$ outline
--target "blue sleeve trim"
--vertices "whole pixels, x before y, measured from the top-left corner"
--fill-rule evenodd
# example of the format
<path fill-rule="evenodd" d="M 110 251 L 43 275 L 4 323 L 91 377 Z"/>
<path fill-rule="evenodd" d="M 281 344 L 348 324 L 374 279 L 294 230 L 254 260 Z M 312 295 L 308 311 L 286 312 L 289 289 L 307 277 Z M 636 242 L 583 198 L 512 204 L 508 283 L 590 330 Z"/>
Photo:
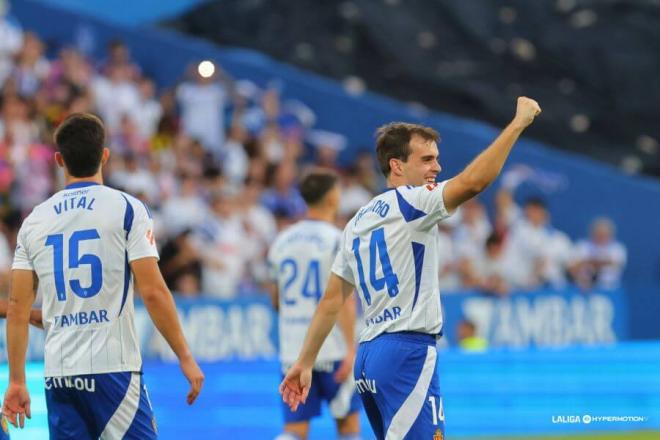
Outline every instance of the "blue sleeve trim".
<path fill-rule="evenodd" d="M 412 308 L 413 311 L 418 298 L 421 282 L 422 271 L 425 251 L 425 247 L 422 243 L 412 242 L 412 247 L 414 259 L 415 271 L 415 290 Z"/>
<path fill-rule="evenodd" d="M 410 222 L 420 218 L 428 214 L 422 211 L 417 209 L 407 202 L 403 196 L 396 189 L 396 194 L 399 208 L 406 222 Z"/>
<path fill-rule="evenodd" d="M 130 265 L 128 259 L 128 254 L 126 250 L 125 255 L 125 265 L 124 284 L 121 303 L 119 312 L 117 316 L 120 316 L 122 312 L 127 299 L 127 296 L 131 280 L 131 274 Z"/>
<path fill-rule="evenodd" d="M 134 210 L 131 204 L 126 196 L 123 193 L 122 196 L 126 202 L 126 210 L 124 216 L 124 223 L 123 227 L 126 232 L 126 237 L 127 239 L 132 228 L 134 217 Z"/>

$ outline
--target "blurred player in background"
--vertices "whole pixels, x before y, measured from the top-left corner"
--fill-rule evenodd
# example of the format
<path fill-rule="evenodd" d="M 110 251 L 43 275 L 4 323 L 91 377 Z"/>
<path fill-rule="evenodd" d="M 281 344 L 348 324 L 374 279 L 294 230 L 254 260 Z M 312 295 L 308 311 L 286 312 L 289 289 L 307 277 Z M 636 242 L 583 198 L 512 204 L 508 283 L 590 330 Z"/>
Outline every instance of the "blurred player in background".
<path fill-rule="evenodd" d="M 356 384 L 377 439 L 441 439 L 444 435 L 444 414 L 436 370 L 436 339 L 442 332 L 442 319 L 438 283 L 437 223 L 447 217 L 460 205 L 486 189 L 498 176 L 515 141 L 540 111 L 538 104 L 531 99 L 519 97 L 515 117 L 494 142 L 455 177 L 437 184 L 436 178 L 441 169 L 438 162 L 438 134 L 434 129 L 412 124 L 392 123 L 378 129 L 377 156 L 389 189 L 373 199 L 350 220 L 345 229 L 324 297 L 320 301 L 299 356 L 280 386 L 283 399 L 294 411 L 307 400 L 312 382 L 312 369 L 321 345 L 330 331 L 344 302 L 357 285 L 365 312 L 366 326 L 362 332 L 354 370 Z"/>
<path fill-rule="evenodd" d="M 273 302 L 279 313 L 280 357 L 284 374 L 295 361 L 300 350 L 308 327 L 318 303 L 327 284 L 331 266 L 339 246 L 341 231 L 333 224 L 339 207 L 340 192 L 337 176 L 331 171 L 318 168 L 309 172 L 302 178 L 299 190 L 308 207 L 307 217 L 281 232 L 270 249 L 268 259 L 278 286 L 273 288 L 274 295 Z M 352 371 L 355 354 L 354 329 L 356 316 L 354 298 L 349 296 L 338 313 L 338 325 L 331 329 L 329 335 L 312 366 L 313 381 L 308 400 L 294 413 L 287 405 L 283 405 L 285 425 L 284 432 L 276 440 L 299 440 L 308 438 L 310 419 L 320 415 L 322 402 L 327 400 L 331 412 L 337 423 L 338 437 L 343 440 L 356 440 L 360 438 L 359 415 L 360 400 L 355 390 Z"/>
<path fill-rule="evenodd" d="M 24 427 L 24 416 L 30 417 L 30 400 L 25 381 L 25 365 L 30 309 L 37 290 L 43 295 L 43 320 L 46 333 L 44 361 L 45 365 L 45 389 L 50 439 L 96 439 L 100 438 L 151 439 L 157 437 L 155 420 L 142 377 L 142 362 L 134 323 L 133 278 L 154 324 L 177 356 L 183 373 L 192 386 L 186 400 L 191 405 L 199 393 L 204 377 L 186 343 L 176 312 L 174 302 L 157 266 L 158 255 L 153 234 L 153 223 L 148 208 L 134 197 L 102 185 L 102 166 L 108 160 L 109 150 L 105 147 L 105 129 L 100 119 L 93 115 L 77 113 L 65 119 L 55 132 L 55 160 L 64 170 L 66 187 L 35 208 L 23 223 L 19 232 L 12 270 L 12 278 L 7 319 L 7 346 L 9 362 L 9 384 L 4 398 L 3 413 L 14 426 Z"/>

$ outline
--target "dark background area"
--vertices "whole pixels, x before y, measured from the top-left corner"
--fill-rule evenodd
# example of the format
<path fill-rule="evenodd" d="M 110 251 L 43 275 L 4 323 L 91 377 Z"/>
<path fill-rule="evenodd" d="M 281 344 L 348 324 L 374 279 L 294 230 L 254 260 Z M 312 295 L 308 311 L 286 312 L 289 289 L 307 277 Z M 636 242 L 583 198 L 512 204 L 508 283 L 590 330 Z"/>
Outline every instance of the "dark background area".
<path fill-rule="evenodd" d="M 507 1 L 421 0 L 369 0 L 313 2 L 302 0 L 224 0 L 209 2 L 178 18 L 163 25 L 225 45 L 253 48 L 288 63 L 373 91 L 442 111 L 487 121 L 499 126 L 511 118 L 512 99 L 522 94 L 537 98 L 545 112 L 535 126 L 535 135 L 542 141 L 619 166 L 631 173 L 640 172 L 660 176 L 660 156 L 658 152 L 660 100 L 660 58 L 657 53 L 660 40 L 660 0 L 511 0 Z"/>

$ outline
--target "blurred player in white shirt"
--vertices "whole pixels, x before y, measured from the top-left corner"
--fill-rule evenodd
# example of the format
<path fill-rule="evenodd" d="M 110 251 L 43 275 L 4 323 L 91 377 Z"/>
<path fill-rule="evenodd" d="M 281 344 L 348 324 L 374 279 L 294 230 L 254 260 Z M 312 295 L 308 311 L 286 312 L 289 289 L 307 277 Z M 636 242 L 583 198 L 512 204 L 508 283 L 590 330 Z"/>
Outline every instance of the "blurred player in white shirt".
<path fill-rule="evenodd" d="M 173 299 L 160 274 L 151 218 L 148 208 L 134 197 L 103 185 L 101 169 L 109 157 L 109 150 L 105 147 L 105 131 L 101 120 L 90 114 L 71 114 L 58 128 L 55 134 L 57 164 L 64 169 L 66 187 L 35 208 L 25 220 L 19 232 L 12 271 L 12 279 L 7 321 L 7 347 L 9 362 L 9 385 L 5 394 L 3 413 L 14 426 L 24 427 L 24 416 L 30 417 L 30 399 L 25 382 L 25 365 L 30 309 L 38 290 L 43 296 L 43 323 L 46 334 L 44 361 L 46 394 L 50 439 L 85 439 L 112 438 L 151 439 L 157 437 L 153 412 L 142 379 L 142 364 L 134 322 L 133 277 L 154 324 L 177 356 L 183 373 L 191 385 L 187 400 L 190 405 L 199 394 L 204 376 L 191 354 L 179 323 Z"/>
<path fill-rule="evenodd" d="M 332 223 L 336 217 L 339 205 L 340 193 L 337 177 L 333 172 L 319 168 L 306 173 L 299 186 L 300 192 L 308 207 L 306 218 L 283 230 L 275 240 L 269 251 L 268 261 L 278 286 L 274 289 L 274 306 L 279 310 L 280 358 L 284 375 L 295 361 L 302 346 L 305 334 L 330 275 L 330 270 L 339 246 L 341 231 Z M 359 416 L 360 400 L 355 390 L 355 384 L 351 372 L 355 355 L 354 331 L 355 321 L 355 309 L 354 298 L 350 297 L 345 303 L 339 316 L 338 325 L 333 328 L 321 349 L 313 368 L 314 381 L 308 400 L 294 412 L 285 403 L 283 407 L 285 424 L 284 431 L 276 440 L 305 440 L 308 435 L 310 419 L 320 415 L 322 401 L 327 401 L 337 425 L 338 438 L 342 440 L 356 440 L 360 438 Z"/>
<path fill-rule="evenodd" d="M 602 217 L 594 220 L 590 228 L 590 235 L 589 239 L 579 241 L 574 249 L 570 271 L 579 286 L 587 290 L 595 287 L 603 289 L 615 289 L 620 287 L 621 279 L 627 258 L 626 247 L 615 238 L 616 227 L 610 219 Z"/>
<path fill-rule="evenodd" d="M 387 178 L 388 190 L 363 207 L 346 226 L 325 294 L 321 300 L 308 331 L 301 353 L 280 386 L 283 399 L 294 411 L 307 400 L 312 382 L 312 369 L 322 344 L 332 328 L 346 298 L 357 288 L 361 297 L 366 325 L 362 332 L 354 369 L 355 383 L 377 439 L 428 439 L 444 437 L 444 414 L 436 370 L 436 339 L 443 327 L 438 282 L 438 272 L 437 223 L 448 216 L 460 205 L 483 191 L 498 176 L 515 141 L 541 110 L 534 100 L 520 97 L 514 118 L 493 143 L 454 178 L 435 184 L 439 170 L 437 141 L 439 137 L 435 130 L 414 124 L 391 123 L 378 130 L 377 154 L 381 169 Z"/>

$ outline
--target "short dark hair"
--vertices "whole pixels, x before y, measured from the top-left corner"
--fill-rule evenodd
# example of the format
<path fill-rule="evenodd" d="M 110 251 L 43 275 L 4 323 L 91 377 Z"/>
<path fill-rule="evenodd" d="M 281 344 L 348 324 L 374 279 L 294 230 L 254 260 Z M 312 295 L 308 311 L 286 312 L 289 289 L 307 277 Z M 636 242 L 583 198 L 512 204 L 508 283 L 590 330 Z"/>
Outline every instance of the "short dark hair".
<path fill-rule="evenodd" d="M 376 135 L 376 149 L 377 157 L 381 170 L 385 177 L 389 177 L 391 171 L 389 163 L 390 159 L 399 159 L 406 162 L 410 153 L 410 141 L 413 135 L 417 135 L 428 141 L 438 141 L 440 137 L 438 132 L 432 128 L 417 124 L 398 122 L 393 122 L 377 128 Z"/>
<path fill-rule="evenodd" d="M 55 143 L 62 156 L 69 174 L 74 177 L 89 177 L 95 175 L 99 169 L 105 143 L 105 128 L 100 118 L 90 113 L 74 113 L 67 117 L 57 128 L 54 135 Z"/>
<path fill-rule="evenodd" d="M 337 174 L 332 170 L 321 168 L 314 168 L 306 173 L 302 178 L 299 185 L 299 190 L 302 197 L 308 206 L 312 206 L 322 201 L 328 192 L 334 188 L 338 180 Z"/>

